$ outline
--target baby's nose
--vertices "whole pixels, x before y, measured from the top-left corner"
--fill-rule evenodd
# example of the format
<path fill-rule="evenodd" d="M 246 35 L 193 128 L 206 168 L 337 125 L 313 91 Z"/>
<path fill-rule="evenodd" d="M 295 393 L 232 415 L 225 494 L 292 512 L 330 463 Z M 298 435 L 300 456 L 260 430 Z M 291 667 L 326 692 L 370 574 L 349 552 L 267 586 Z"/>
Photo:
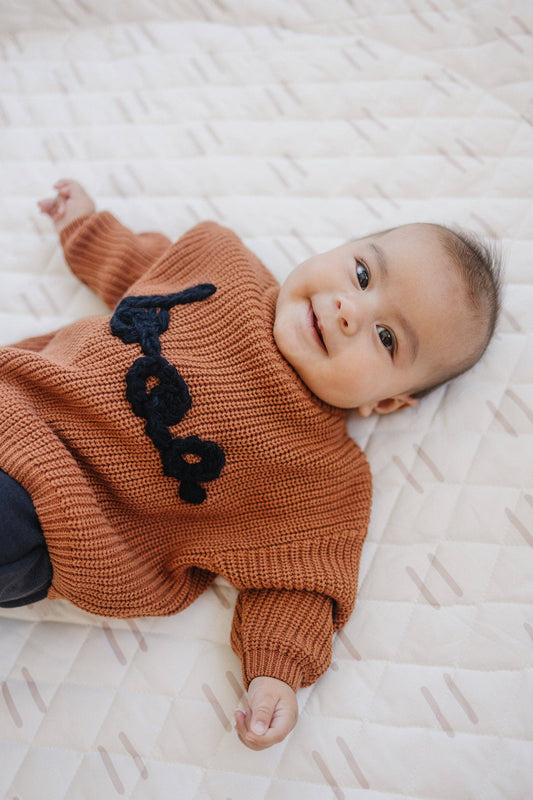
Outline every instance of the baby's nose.
<path fill-rule="evenodd" d="M 351 298 L 345 295 L 336 299 L 337 315 L 337 319 L 342 333 L 349 336 L 357 332 L 360 322 L 360 314 L 356 311 L 355 304 Z"/>

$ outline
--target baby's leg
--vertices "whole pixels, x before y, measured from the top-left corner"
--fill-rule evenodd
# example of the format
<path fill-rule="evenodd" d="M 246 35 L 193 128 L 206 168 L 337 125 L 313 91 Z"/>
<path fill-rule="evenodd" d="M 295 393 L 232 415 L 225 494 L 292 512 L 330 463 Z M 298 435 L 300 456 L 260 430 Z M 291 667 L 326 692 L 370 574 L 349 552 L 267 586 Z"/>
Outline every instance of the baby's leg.
<path fill-rule="evenodd" d="M 79 217 L 94 213 L 95 205 L 92 199 L 78 182 L 62 179 L 53 186 L 58 192 L 57 197 L 40 200 L 38 205 L 42 212 L 49 215 L 54 223 L 55 229 L 58 234 L 69 224 Z"/>
<path fill-rule="evenodd" d="M 51 583 L 53 571 L 45 541 L 33 502 L 27 492 L 7 474 L 0 470 L 0 507 L 2 511 L 0 518 L 0 607 L 7 608 L 24 605 L 43 599 L 47 594 Z"/>

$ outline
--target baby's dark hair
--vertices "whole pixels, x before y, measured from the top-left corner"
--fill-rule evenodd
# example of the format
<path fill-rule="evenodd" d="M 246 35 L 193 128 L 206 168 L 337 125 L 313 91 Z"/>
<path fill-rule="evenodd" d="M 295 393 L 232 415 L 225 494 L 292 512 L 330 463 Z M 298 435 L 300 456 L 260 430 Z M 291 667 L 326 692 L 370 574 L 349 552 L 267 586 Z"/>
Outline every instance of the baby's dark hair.
<path fill-rule="evenodd" d="M 485 326 L 485 334 L 475 350 L 467 355 L 464 360 L 450 369 L 449 373 L 438 376 L 431 385 L 413 393 L 414 397 L 420 398 L 452 379 L 462 374 L 472 367 L 483 355 L 494 333 L 501 307 L 501 286 L 502 258 L 500 250 L 495 243 L 486 244 L 476 235 L 456 227 L 452 228 L 442 225 L 434 225 L 438 230 L 439 237 L 446 253 L 448 254 L 463 280 L 473 312 Z"/>

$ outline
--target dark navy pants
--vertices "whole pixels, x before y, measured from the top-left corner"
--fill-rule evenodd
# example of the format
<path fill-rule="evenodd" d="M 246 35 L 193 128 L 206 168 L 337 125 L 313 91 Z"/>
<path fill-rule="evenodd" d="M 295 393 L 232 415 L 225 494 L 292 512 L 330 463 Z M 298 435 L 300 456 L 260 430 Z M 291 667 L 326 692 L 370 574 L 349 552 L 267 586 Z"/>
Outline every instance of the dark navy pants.
<path fill-rule="evenodd" d="M 26 605 L 42 599 L 47 595 L 52 580 L 52 568 L 45 541 L 34 505 L 28 493 L 14 480 L 0 469 L 0 607 L 12 607 Z"/>

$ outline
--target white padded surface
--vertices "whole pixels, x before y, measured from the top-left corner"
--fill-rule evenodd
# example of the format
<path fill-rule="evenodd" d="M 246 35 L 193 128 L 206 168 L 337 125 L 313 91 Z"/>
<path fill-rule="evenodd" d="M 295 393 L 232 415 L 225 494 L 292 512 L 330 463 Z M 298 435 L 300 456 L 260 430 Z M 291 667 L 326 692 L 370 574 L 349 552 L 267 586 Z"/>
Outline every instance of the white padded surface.
<path fill-rule="evenodd" d="M 404 800 L 527 800 L 532 790 L 533 532 L 533 204 L 532 9 L 529 0 L 373 0 L 179 0 L 20 0 L 0 0 L 0 243 L 0 340 L 6 343 L 102 309 L 101 304 L 69 274 L 49 223 L 34 206 L 60 176 L 77 177 L 98 200 L 136 230 L 161 230 L 174 238 L 200 219 L 212 218 L 234 228 L 280 279 L 309 254 L 375 230 L 410 221 L 457 222 L 504 244 L 507 284 L 501 325 L 488 354 L 475 369 L 413 409 L 380 421 L 351 419 L 350 431 L 366 448 L 375 476 L 374 512 L 362 563 L 358 605 L 345 630 L 335 640 L 333 666 L 315 686 L 299 693 L 301 717 L 288 741 L 260 754 L 244 749 L 232 730 L 232 714 L 242 695 L 239 664 L 228 643 L 235 591 L 220 580 L 188 610 L 174 618 L 111 622 L 92 617 L 61 601 L 0 613 L 0 796 L 10 800 L 90 800 L 122 796 L 138 800 Z"/>

